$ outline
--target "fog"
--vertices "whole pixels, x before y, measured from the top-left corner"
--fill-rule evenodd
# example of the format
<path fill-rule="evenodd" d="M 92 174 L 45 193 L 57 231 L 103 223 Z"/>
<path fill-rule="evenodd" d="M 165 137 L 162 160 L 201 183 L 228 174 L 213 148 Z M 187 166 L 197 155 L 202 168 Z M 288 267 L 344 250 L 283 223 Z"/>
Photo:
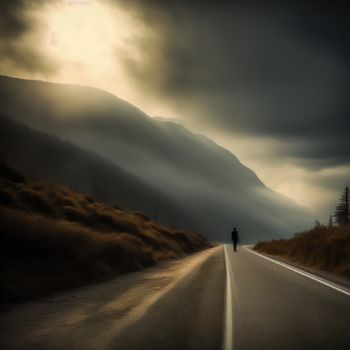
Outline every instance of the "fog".
<path fill-rule="evenodd" d="M 350 108 L 347 93 L 349 89 L 349 51 L 348 42 L 349 24 L 346 6 L 320 1 L 316 7 L 302 1 L 274 1 L 216 2 L 140 0 L 68 1 L 38 1 L 4 0 L 0 6 L 0 74 L 65 83 L 75 83 L 94 86 L 110 92 L 128 101 L 149 115 L 174 118 L 196 133 L 202 133 L 232 152 L 245 164 L 254 170 L 267 186 L 311 208 L 321 220 L 325 221 L 334 207 L 343 188 L 349 181 L 350 156 L 348 142 Z"/>
<path fill-rule="evenodd" d="M 2 77 L 0 87 L 1 113 L 14 120 L 78 146 L 96 155 L 131 175 L 130 181 L 135 177 L 160 194 L 159 199 L 150 204 L 144 189 L 138 185 L 140 196 L 139 206 L 133 201 L 133 209 L 145 210 L 149 213 L 157 210 L 158 219 L 165 223 L 178 226 L 185 223 L 187 228 L 193 229 L 204 234 L 211 240 L 227 241 L 233 225 L 238 226 L 242 231 L 242 242 L 251 243 L 260 239 L 275 237 L 283 237 L 312 225 L 313 214 L 277 193 L 270 190 L 262 183 L 253 171 L 243 165 L 235 156 L 206 137 L 194 134 L 180 124 L 153 119 L 129 104 L 108 94 L 92 88 L 51 84 L 7 78 Z M 120 181 L 120 170 L 114 170 L 115 177 L 114 184 L 110 175 L 107 181 L 103 181 L 99 163 L 95 162 L 95 167 L 99 174 L 99 185 L 105 193 L 123 185 L 125 174 Z M 179 215 L 169 215 L 169 205 L 165 206 L 162 196 L 174 203 Z M 56 167 L 49 159 L 56 157 L 57 150 L 48 159 L 42 158 L 42 169 Z M 79 185 L 82 172 L 79 166 L 74 186 Z M 17 141 L 21 146 L 24 137 L 14 136 L 14 150 Z M 62 102 L 67 100 L 75 100 L 74 105 L 67 104 L 61 108 Z M 61 111 L 70 114 L 70 119 L 60 115 Z M 71 151 L 67 151 L 67 162 L 71 162 Z M 137 199 L 137 193 L 131 190 L 130 195 Z M 114 204 L 123 206 L 125 199 Z M 63 159 L 60 168 L 67 168 Z M 61 169 L 59 173 L 66 177 L 65 171 Z M 38 147 L 37 152 L 46 154 Z M 33 154 L 33 160 L 39 155 Z M 87 171 L 88 179 L 92 175 Z M 56 181 L 62 181 L 57 176 Z"/>

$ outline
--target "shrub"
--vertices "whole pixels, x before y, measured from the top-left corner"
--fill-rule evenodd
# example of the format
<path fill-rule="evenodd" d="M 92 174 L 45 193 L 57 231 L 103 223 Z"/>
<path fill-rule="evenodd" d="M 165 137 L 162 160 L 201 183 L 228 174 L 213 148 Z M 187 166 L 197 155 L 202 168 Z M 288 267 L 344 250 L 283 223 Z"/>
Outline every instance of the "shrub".
<path fill-rule="evenodd" d="M 177 257 L 189 252 L 209 247 L 204 238 L 198 235 L 170 228 L 153 222 L 145 215 L 138 212 L 128 213 L 115 206 L 100 202 L 89 196 L 72 192 L 65 188 L 51 186 L 41 183 L 17 182 L 19 177 L 5 175 L 8 177 L 0 179 L 0 251 L 1 255 L 0 290 L 0 302 L 24 300 L 48 294 L 62 289 L 71 288 L 150 266 L 161 260 Z"/>
<path fill-rule="evenodd" d="M 10 181 L 17 183 L 23 183 L 27 182 L 27 181 L 24 175 L 17 170 L 11 167 L 5 162 L 1 160 L 0 161 L 0 178 L 9 180 Z"/>
<path fill-rule="evenodd" d="M 56 205 L 61 206 L 65 206 L 76 207 L 78 205 L 74 200 L 69 197 L 63 196 L 55 196 L 54 201 Z"/>
<path fill-rule="evenodd" d="M 74 206 L 63 206 L 63 211 L 66 218 L 71 221 L 83 223 L 87 223 L 88 221 L 88 216 L 86 212 L 81 208 L 78 208 Z"/>
<path fill-rule="evenodd" d="M 139 219 L 143 220 L 144 221 L 150 221 L 150 220 L 149 216 L 143 213 L 137 211 L 130 213 Z"/>
<path fill-rule="evenodd" d="M 54 216 L 56 212 L 54 208 L 48 200 L 43 193 L 31 189 L 27 189 L 25 188 L 20 192 L 19 196 L 22 201 L 26 204 L 27 204 L 28 208 L 32 209 L 46 215 Z"/>
<path fill-rule="evenodd" d="M 327 227 L 319 225 L 310 230 L 297 234 L 290 239 L 286 239 L 258 242 L 253 249 L 264 253 L 282 256 L 293 261 L 299 262 L 308 266 L 314 267 L 337 273 L 346 276 L 350 277 L 350 225 Z"/>

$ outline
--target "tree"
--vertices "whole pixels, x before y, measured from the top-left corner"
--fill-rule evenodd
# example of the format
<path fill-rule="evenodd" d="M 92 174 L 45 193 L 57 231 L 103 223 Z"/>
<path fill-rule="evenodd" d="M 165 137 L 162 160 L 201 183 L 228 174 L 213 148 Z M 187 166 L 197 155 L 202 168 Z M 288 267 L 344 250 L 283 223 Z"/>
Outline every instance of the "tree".
<path fill-rule="evenodd" d="M 347 185 L 342 195 L 339 203 L 336 207 L 335 213 L 334 216 L 336 221 L 338 225 L 345 225 L 350 223 L 349 199 L 349 188 Z"/>
<path fill-rule="evenodd" d="M 329 220 L 328 227 L 331 228 L 333 227 L 333 215 L 331 214 L 329 218 Z"/>
<path fill-rule="evenodd" d="M 315 225 L 314 227 L 318 229 L 320 229 L 322 226 L 319 220 L 317 219 L 314 221 Z"/>

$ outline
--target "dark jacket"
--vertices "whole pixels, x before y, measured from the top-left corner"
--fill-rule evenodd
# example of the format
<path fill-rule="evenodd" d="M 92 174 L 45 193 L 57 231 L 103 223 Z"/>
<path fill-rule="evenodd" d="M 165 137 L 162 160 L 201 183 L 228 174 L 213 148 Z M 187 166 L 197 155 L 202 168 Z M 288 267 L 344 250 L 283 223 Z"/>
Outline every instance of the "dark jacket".
<path fill-rule="evenodd" d="M 234 229 L 231 234 L 232 236 L 232 241 L 237 242 L 238 240 L 238 231 L 235 229 Z"/>

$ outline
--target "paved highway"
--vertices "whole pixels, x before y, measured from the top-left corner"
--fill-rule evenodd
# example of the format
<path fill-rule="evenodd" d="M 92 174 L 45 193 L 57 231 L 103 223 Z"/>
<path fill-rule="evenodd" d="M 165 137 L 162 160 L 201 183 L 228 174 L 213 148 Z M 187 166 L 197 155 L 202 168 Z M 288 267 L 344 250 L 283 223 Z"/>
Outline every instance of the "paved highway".
<path fill-rule="evenodd" d="M 233 337 L 232 348 L 239 350 L 253 349 L 266 350 L 286 350 L 291 349 L 295 350 L 326 349 L 332 350 L 350 349 L 350 296 L 304 276 L 243 249 L 236 253 L 226 247 L 226 251 L 231 269 L 230 273 L 231 277 L 233 328 L 232 337 Z"/>
<path fill-rule="evenodd" d="M 125 350 L 144 349 L 199 349 L 280 350 L 327 349 L 338 350 L 350 348 L 350 296 L 241 248 L 235 254 L 230 246 L 220 246 L 176 261 L 168 262 L 149 270 L 123 276 L 111 281 L 42 299 L 38 301 L 9 308 L 0 314 L 0 349 L 121 349 Z"/>

